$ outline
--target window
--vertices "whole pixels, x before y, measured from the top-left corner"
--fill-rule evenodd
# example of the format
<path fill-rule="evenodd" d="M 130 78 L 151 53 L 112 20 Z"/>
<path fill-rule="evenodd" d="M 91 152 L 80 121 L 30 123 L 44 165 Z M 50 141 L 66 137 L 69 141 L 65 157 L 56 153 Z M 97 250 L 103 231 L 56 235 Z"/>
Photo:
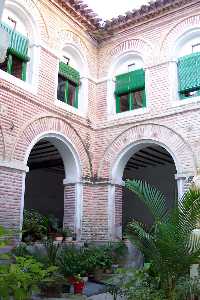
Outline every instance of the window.
<path fill-rule="evenodd" d="M 24 36 L 17 32 L 6 24 L 5 24 L 1 22 L 0 27 L 4 30 L 8 32 L 9 36 L 9 46 L 7 52 L 7 57 L 5 62 L 1 64 L 0 65 L 0 69 L 22 80 L 26 81 L 26 73 L 27 63 L 29 60 L 28 54 L 28 50 L 29 40 Z"/>
<path fill-rule="evenodd" d="M 186 56 L 179 58 L 178 65 L 179 88 L 179 91 L 180 99 L 184 99 L 194 97 L 196 96 L 200 96 L 200 52 L 196 52 Z"/>
<path fill-rule="evenodd" d="M 133 71 L 116 76 L 115 96 L 116 98 L 116 112 L 118 113 L 132 110 L 144 107 L 146 106 L 145 85 L 145 74 L 143 69 Z"/>
<path fill-rule="evenodd" d="M 79 89 L 80 75 L 78 71 L 77 71 L 67 64 L 63 63 L 65 62 L 60 62 L 59 65 L 58 83 L 57 94 L 57 99 L 68 104 L 69 105 L 78 108 L 78 93 Z"/>

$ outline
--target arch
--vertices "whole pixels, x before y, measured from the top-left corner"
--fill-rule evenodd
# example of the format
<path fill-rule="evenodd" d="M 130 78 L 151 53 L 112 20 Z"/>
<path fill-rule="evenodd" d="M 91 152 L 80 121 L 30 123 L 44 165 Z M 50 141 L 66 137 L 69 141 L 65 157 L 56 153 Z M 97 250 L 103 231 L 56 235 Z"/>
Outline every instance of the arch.
<path fill-rule="evenodd" d="M 81 162 L 82 174 L 84 176 L 91 176 L 92 171 L 91 160 L 88 152 L 84 143 L 82 139 L 76 130 L 67 122 L 60 118 L 53 116 L 42 116 L 34 120 L 33 120 L 24 126 L 18 136 L 15 143 L 12 154 L 11 153 L 11 158 L 27 162 L 28 156 L 33 146 L 41 137 L 46 135 L 50 138 L 54 136 L 65 143 L 71 150 L 76 161 L 78 161 L 78 157 Z M 64 151 L 65 153 L 66 148 L 60 147 L 61 155 L 63 154 L 63 159 L 65 156 Z M 73 164 L 71 168 L 75 165 Z"/>
<path fill-rule="evenodd" d="M 108 177 L 112 181 L 116 182 L 121 183 L 121 178 L 123 167 L 127 158 L 133 155 L 135 151 L 138 151 L 140 146 L 146 144 L 153 143 L 161 146 L 167 150 L 172 157 L 176 165 L 177 173 L 184 174 L 195 174 L 196 172 L 197 165 L 195 156 L 191 148 L 182 137 L 171 129 L 165 126 L 156 124 L 142 124 L 129 128 L 120 134 L 107 148 L 105 152 L 102 160 L 99 165 L 98 174 L 99 177 Z"/>
<path fill-rule="evenodd" d="M 72 67 L 73 67 L 79 71 L 81 77 L 85 77 L 88 76 L 88 67 L 86 58 L 84 55 L 77 46 L 70 43 L 65 43 L 63 46 L 62 52 L 65 54 L 66 52 L 70 57 L 70 65 L 72 59 Z"/>
<path fill-rule="evenodd" d="M 151 61 L 153 56 L 152 55 L 153 49 L 152 47 L 147 41 L 139 39 L 130 39 L 116 45 L 111 49 L 110 49 L 105 53 L 104 57 L 106 57 L 105 61 L 102 67 L 101 72 L 104 72 L 103 76 L 109 76 L 112 66 L 118 58 L 129 53 L 134 53 L 138 55 L 143 58 L 144 64 L 144 65 L 149 64 Z"/>
<path fill-rule="evenodd" d="M 42 139 L 44 139 L 50 142 L 56 147 L 62 159 L 65 171 L 65 178 L 70 182 L 77 182 L 80 180 L 82 171 L 81 172 L 81 167 L 80 160 L 79 156 L 71 141 L 61 133 L 60 133 L 52 131 L 50 132 L 45 132 L 40 134 L 35 137 L 34 138 L 30 144 L 25 154 L 25 161 L 23 161 L 27 164 L 30 153 L 34 146 L 35 145 Z M 70 174 L 70 179 L 68 175 L 68 174 Z"/>
<path fill-rule="evenodd" d="M 81 76 L 86 77 L 88 76 L 89 70 L 89 62 L 88 64 L 90 57 L 89 50 L 81 38 L 75 33 L 66 29 L 61 29 L 57 34 L 56 43 L 55 48 L 58 48 L 58 51 L 61 53 L 63 49 L 68 48 L 73 55 L 74 52 L 78 59 L 79 57 L 81 62 L 82 68 Z"/>
<path fill-rule="evenodd" d="M 5 4 L 5 8 L 9 9 L 21 17 L 23 21 L 28 28 L 30 32 L 34 42 L 40 43 L 40 40 L 48 40 L 49 36 L 46 24 L 45 23 L 43 16 L 41 12 L 37 6 L 37 2 L 36 4 L 35 1 L 29 0 L 7 0 Z"/>
<path fill-rule="evenodd" d="M 38 5 L 36 2 L 29 0 L 25 1 L 25 0 L 20 1 L 18 0 L 8 0 L 5 4 L 5 8 L 13 14 L 17 19 L 21 21 L 22 26 L 26 31 L 21 33 L 26 36 L 27 33 L 29 40 L 29 49 L 28 54 L 31 59 L 27 65 L 26 80 L 29 84 L 33 84 L 35 89 L 38 84 L 39 69 L 40 59 L 40 48 L 37 46 L 41 44 L 41 40 L 47 41 L 49 37 L 46 25 L 40 8 L 39 10 Z"/>
<path fill-rule="evenodd" d="M 121 54 L 112 61 L 114 62 L 112 62 L 108 72 L 108 77 L 111 78 L 113 77 L 120 66 L 121 65 L 131 60 L 136 62 L 136 65 L 138 65 L 138 68 L 141 68 L 144 63 L 143 58 L 139 52 L 135 51 L 126 51 L 126 52 Z M 128 71 L 124 71 L 123 73 L 127 72 Z"/>
<path fill-rule="evenodd" d="M 163 40 L 163 41 L 161 45 L 160 56 L 162 60 L 170 59 L 174 59 L 176 46 L 177 42 L 183 35 L 191 32 L 195 30 L 199 30 L 200 24 L 200 15 L 194 15 L 184 19 L 174 26 L 172 27 Z"/>

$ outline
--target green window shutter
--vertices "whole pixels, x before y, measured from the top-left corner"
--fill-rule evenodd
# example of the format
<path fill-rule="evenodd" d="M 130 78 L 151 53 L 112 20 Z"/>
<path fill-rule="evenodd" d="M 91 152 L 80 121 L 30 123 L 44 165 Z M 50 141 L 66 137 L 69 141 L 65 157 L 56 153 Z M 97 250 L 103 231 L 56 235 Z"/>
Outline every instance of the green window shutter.
<path fill-rule="evenodd" d="M 29 61 L 30 59 L 28 56 L 28 52 L 29 42 L 28 38 L 19 33 L 6 24 L 2 22 L 0 22 L 0 28 L 1 28 L 7 32 L 8 32 L 9 36 L 9 42 L 8 53 L 16 56 L 23 61 Z"/>
<path fill-rule="evenodd" d="M 118 95 L 116 95 L 116 113 L 120 113 L 120 96 Z"/>
<path fill-rule="evenodd" d="M 178 67 L 179 87 L 179 91 L 181 92 L 193 90 L 197 89 L 200 85 L 200 79 L 198 75 L 200 75 L 200 70 L 199 72 L 200 64 L 200 53 L 193 53 L 193 54 L 185 56 L 179 59 L 178 63 Z"/>
<path fill-rule="evenodd" d="M 74 105 L 75 108 L 78 108 L 78 96 L 79 90 L 79 86 L 76 86 L 75 98 Z"/>
<path fill-rule="evenodd" d="M 145 85 L 145 73 L 143 69 L 139 69 L 134 71 L 133 71 L 129 73 L 130 75 L 130 91 L 133 91 L 140 90 L 144 89 Z"/>
<path fill-rule="evenodd" d="M 146 107 L 146 97 L 145 88 L 142 92 L 142 101 L 143 107 Z"/>
<path fill-rule="evenodd" d="M 196 53 L 196 85 L 199 89 L 200 85 L 200 53 Z"/>
<path fill-rule="evenodd" d="M 130 90 L 129 86 L 130 82 L 130 74 L 128 73 L 123 73 L 125 74 L 121 74 L 117 76 L 116 77 L 116 82 L 115 91 L 115 95 L 118 95 L 127 94 Z"/>
<path fill-rule="evenodd" d="M 24 81 L 26 81 L 26 74 L 27 66 L 27 62 L 23 62 L 22 65 L 22 78 L 20 78 Z"/>
<path fill-rule="evenodd" d="M 133 93 L 129 93 L 129 110 L 133 110 L 134 109 L 133 104 Z"/>
<path fill-rule="evenodd" d="M 10 54 L 8 55 L 7 66 L 7 72 L 10 74 L 12 74 L 12 55 Z"/>
<path fill-rule="evenodd" d="M 63 76 L 73 82 L 77 84 L 78 85 L 80 81 L 80 76 L 79 72 L 75 70 L 75 69 L 68 65 L 62 62 L 60 62 L 59 65 L 59 74 Z"/>
<path fill-rule="evenodd" d="M 134 71 L 118 75 L 116 78 L 115 95 L 119 95 L 126 94 L 133 91 L 140 90 L 144 89 L 145 85 L 145 73 L 143 69 L 139 69 Z"/>
<path fill-rule="evenodd" d="M 66 80 L 65 94 L 65 101 L 67 104 L 68 100 L 69 86 L 68 80 Z"/>

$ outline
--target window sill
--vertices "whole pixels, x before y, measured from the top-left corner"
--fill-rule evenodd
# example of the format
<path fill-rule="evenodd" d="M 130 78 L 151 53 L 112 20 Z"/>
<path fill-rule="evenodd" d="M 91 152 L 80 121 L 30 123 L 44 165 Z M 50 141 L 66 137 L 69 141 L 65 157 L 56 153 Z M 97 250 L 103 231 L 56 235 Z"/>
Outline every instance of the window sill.
<path fill-rule="evenodd" d="M 134 110 L 118 113 L 113 114 L 108 116 L 109 121 L 110 120 L 113 120 L 129 117 L 140 115 L 147 113 L 148 111 L 147 107 L 142 107 L 144 108 L 139 108 Z"/>
<path fill-rule="evenodd" d="M 70 112 L 77 115 L 82 117 L 86 117 L 86 114 L 81 111 L 79 110 L 81 109 L 78 109 L 61 101 L 57 99 L 55 99 L 55 105 L 64 110 L 68 112 Z"/>
<path fill-rule="evenodd" d="M 190 105 L 191 103 L 196 104 L 194 103 L 199 103 L 200 101 L 200 96 L 195 96 L 197 97 L 193 97 L 184 99 L 177 98 L 179 99 L 177 99 L 173 102 L 172 103 L 172 107 L 176 107 L 181 106 Z"/>
<path fill-rule="evenodd" d="M 4 71 L 0 70 L 0 79 L 2 79 L 24 90 L 25 91 L 30 93 L 36 95 L 37 91 L 36 86 L 32 86 L 32 85 L 17 78 L 11 75 Z"/>

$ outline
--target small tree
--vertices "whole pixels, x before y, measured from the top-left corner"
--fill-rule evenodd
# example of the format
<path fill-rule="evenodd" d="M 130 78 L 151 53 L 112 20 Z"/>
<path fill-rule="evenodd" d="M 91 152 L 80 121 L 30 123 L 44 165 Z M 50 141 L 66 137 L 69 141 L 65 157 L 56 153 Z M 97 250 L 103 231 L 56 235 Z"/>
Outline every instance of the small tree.
<path fill-rule="evenodd" d="M 166 208 L 166 200 L 163 194 L 155 188 L 150 186 L 148 183 L 137 180 L 126 180 L 126 187 L 137 195 L 140 200 L 145 204 L 153 218 L 152 225 L 147 227 L 145 223 L 134 220 L 128 225 L 128 233 L 131 240 L 137 245 L 144 255 L 146 261 L 151 262 L 151 271 L 159 282 L 160 289 L 164 291 L 166 299 L 184 299 L 182 298 L 177 298 L 177 288 L 182 277 L 189 274 L 190 266 L 193 264 L 199 263 L 200 247 L 200 236 L 194 233 L 200 218 L 200 190 L 195 187 L 186 192 L 182 198 L 174 208 L 170 210 Z"/>

